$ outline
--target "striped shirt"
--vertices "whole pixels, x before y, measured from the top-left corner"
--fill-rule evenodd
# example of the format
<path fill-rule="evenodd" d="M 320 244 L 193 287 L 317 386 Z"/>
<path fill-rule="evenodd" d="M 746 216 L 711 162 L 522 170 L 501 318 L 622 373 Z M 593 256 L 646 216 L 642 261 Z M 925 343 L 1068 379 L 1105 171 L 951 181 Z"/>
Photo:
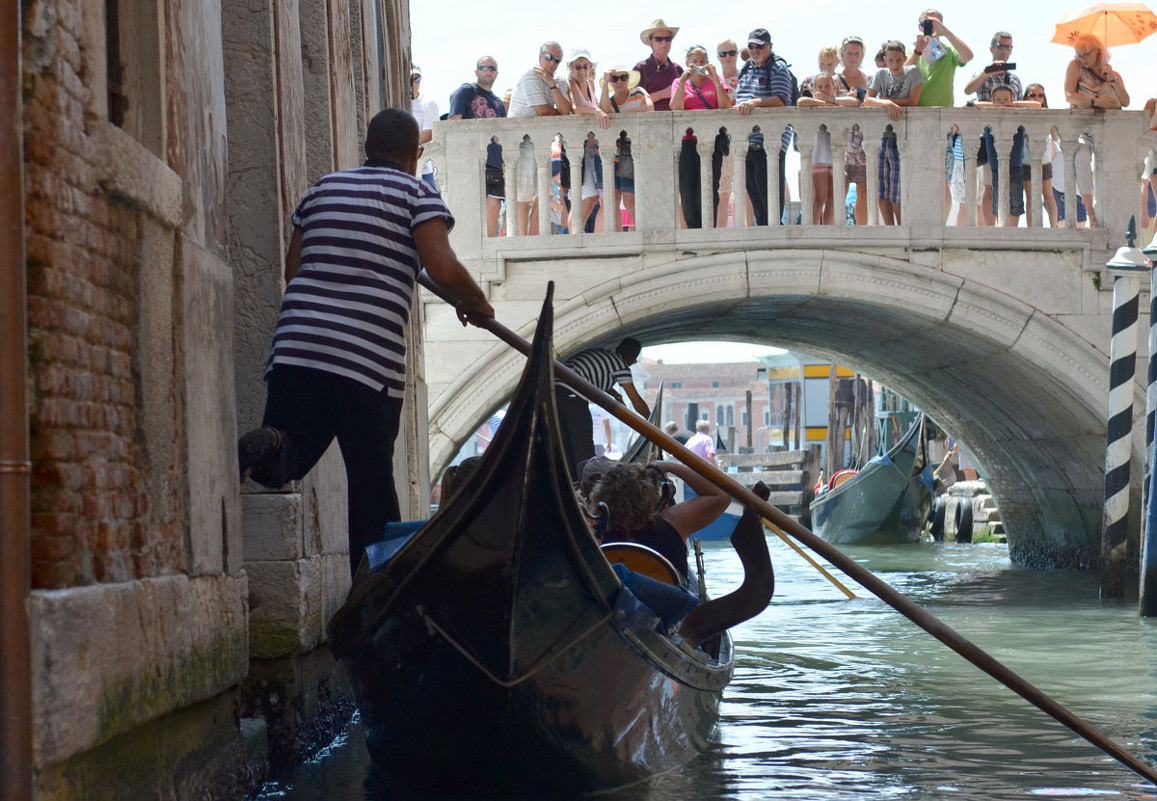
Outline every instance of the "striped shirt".
<path fill-rule="evenodd" d="M 633 383 L 632 373 L 618 353 L 608 349 L 593 349 L 578 353 L 565 361 L 565 365 L 604 392 L 610 392 L 616 383 L 626 386 Z M 561 382 L 555 382 L 561 386 Z"/>
<path fill-rule="evenodd" d="M 444 219 L 450 228 L 454 220 L 436 189 L 389 163 L 378 161 L 353 169 L 327 175 L 310 188 L 293 214 L 291 223 L 302 232 L 301 266 L 285 291 L 266 375 L 276 365 L 306 367 L 350 378 L 394 398 L 404 397 L 406 330 L 415 283 L 421 267 L 412 233 L 417 226 L 434 219 Z"/>

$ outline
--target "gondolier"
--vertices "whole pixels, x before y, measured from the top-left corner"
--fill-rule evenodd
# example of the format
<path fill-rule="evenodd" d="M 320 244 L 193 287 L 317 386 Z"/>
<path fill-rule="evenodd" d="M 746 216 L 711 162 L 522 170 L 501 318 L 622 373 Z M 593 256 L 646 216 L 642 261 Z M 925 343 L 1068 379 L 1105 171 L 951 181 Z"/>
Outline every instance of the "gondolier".
<path fill-rule="evenodd" d="M 650 413 L 649 407 L 634 385 L 630 368 L 637 360 L 642 347 L 638 340 L 626 338 L 613 350 L 601 348 L 582 351 L 563 363 L 584 379 L 622 402 L 622 396 L 613 389 L 617 383 L 626 394 L 636 412 L 646 419 Z M 556 401 L 565 454 L 573 478 L 580 475 L 580 463 L 596 455 L 591 428 L 593 424 L 587 400 L 560 382 L 556 382 Z"/>
<path fill-rule="evenodd" d="M 437 191 L 414 176 L 421 151 L 417 121 L 403 109 L 385 109 L 370 121 L 365 146 L 367 161 L 360 167 L 324 176 L 310 188 L 292 216 L 294 229 L 286 259 L 286 289 L 265 377 L 268 385 L 262 428 L 247 432 L 238 442 L 240 474 L 273 489 L 306 475 L 336 436 L 347 472 L 351 572 L 355 570 L 366 546 L 381 539 L 387 522 L 401 520 L 392 472 L 392 460 L 405 388 L 406 329 L 416 280 L 422 268 L 455 299 L 459 317 L 465 325 L 468 316 L 494 318 L 493 308 L 449 245 L 448 232 L 454 220 Z"/>

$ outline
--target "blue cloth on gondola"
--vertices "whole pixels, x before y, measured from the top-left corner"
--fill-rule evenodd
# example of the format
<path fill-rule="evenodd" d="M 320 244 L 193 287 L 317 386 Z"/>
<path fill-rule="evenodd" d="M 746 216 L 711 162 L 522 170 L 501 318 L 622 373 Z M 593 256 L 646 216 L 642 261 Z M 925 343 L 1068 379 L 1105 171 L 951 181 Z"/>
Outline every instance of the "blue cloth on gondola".
<path fill-rule="evenodd" d="M 624 628 L 637 629 L 653 629 L 666 633 L 674 629 L 686 614 L 702 602 L 698 597 L 684 588 L 671 585 L 632 571 L 618 563 L 611 565 L 625 588 L 616 600 L 616 611 L 624 613 L 619 617 L 619 622 Z"/>
<path fill-rule="evenodd" d="M 375 572 L 379 570 L 424 526 L 427 521 L 404 521 L 387 523 L 384 540 L 367 546 L 366 555 L 370 571 Z"/>
<path fill-rule="evenodd" d="M 868 465 L 875 464 L 882 464 L 886 465 L 892 463 L 892 461 L 886 453 L 884 454 L 878 455 L 870 459 L 867 463 Z"/>

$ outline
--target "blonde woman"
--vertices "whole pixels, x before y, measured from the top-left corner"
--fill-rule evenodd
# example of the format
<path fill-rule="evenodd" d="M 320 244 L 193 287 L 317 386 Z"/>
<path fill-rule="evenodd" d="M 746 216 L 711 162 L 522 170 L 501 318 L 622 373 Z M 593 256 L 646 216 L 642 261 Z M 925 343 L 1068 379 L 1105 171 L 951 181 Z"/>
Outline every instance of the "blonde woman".
<path fill-rule="evenodd" d="M 1065 80 L 1065 97 L 1073 109 L 1087 109 L 1118 110 L 1128 105 L 1130 99 L 1121 76 L 1110 67 L 1108 53 L 1099 38 L 1091 34 L 1082 34 L 1073 39 L 1074 57 L 1067 68 Z M 1077 191 L 1084 202 L 1088 218 L 1089 227 L 1097 227 L 1097 219 L 1094 211 L 1093 198 L 1092 157 L 1091 136 L 1084 134 L 1075 156 Z"/>

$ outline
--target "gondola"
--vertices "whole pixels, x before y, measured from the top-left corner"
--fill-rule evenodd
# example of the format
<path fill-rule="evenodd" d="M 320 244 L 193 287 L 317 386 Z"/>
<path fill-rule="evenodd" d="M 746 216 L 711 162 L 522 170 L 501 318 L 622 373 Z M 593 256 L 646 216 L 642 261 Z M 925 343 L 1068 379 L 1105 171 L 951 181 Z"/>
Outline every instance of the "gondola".
<path fill-rule="evenodd" d="M 673 638 L 625 586 L 625 568 L 612 566 L 604 556 L 573 491 L 560 440 L 552 386 L 550 297 L 548 293 L 527 367 L 498 435 L 480 460 L 476 474 L 444 503 L 440 510 L 377 569 L 363 561 L 347 601 L 329 625 L 333 651 L 349 672 L 375 767 L 401 790 L 478 797 L 555 797 L 622 787 L 686 763 L 705 747 L 717 723 L 721 695 L 734 673 L 733 645 L 729 636 Z M 696 619 L 703 633 L 712 626 L 706 619 L 732 613 L 722 605 Z M 767 605 L 767 596 L 744 613 L 748 618 Z M 698 614 L 732 596 L 695 607 Z M 757 547 L 767 551 L 760 532 Z M 715 647 L 693 647 L 704 640 Z"/>
<path fill-rule="evenodd" d="M 643 436 L 636 434 L 629 443 L 620 460 L 621 462 L 646 464 L 658 457 L 658 448 Z M 657 427 L 663 426 L 663 422 L 661 418 L 663 401 L 664 382 L 661 378 L 653 405 L 649 419 L 650 424 Z"/>
<path fill-rule="evenodd" d="M 919 541 L 931 511 L 932 495 L 931 467 L 925 453 L 924 438 L 925 416 L 921 414 L 897 444 L 885 454 L 872 459 L 865 467 L 842 482 L 817 495 L 810 506 L 814 532 L 829 543 L 840 545 L 907 543 Z"/>

